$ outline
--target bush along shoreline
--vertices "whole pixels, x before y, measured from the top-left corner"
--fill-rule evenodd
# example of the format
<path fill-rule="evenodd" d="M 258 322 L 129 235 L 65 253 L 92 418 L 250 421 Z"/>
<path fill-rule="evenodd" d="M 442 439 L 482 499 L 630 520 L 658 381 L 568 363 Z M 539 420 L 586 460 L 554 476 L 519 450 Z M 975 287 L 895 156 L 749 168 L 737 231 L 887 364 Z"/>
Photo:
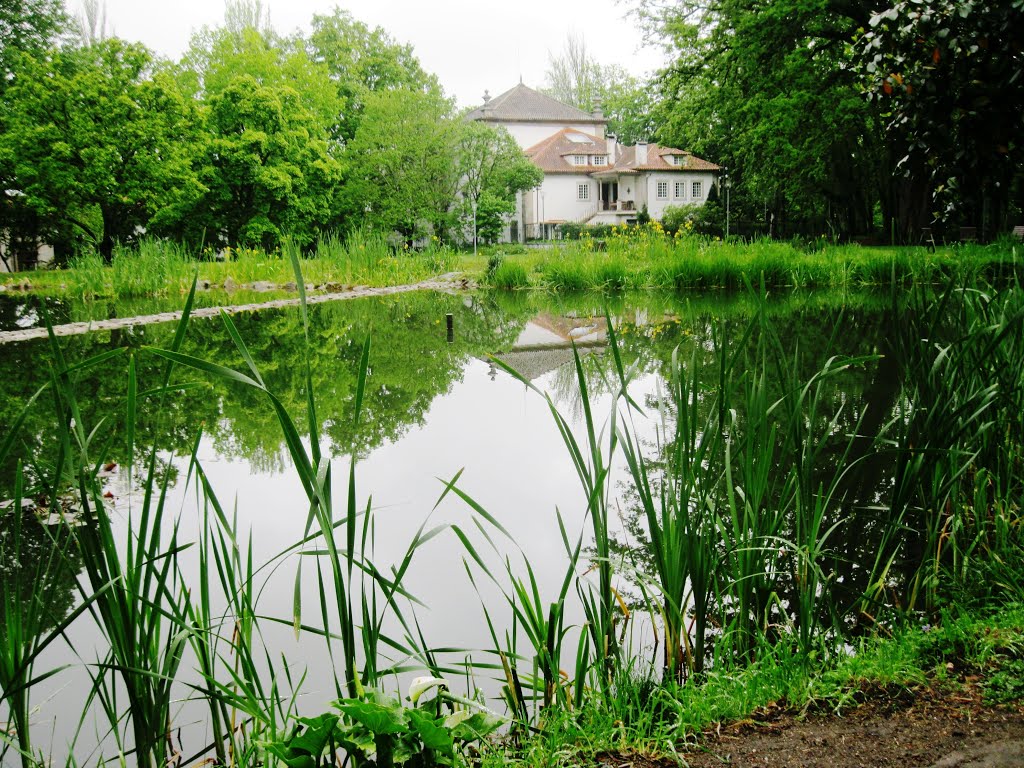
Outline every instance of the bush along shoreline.
<path fill-rule="evenodd" d="M 111 735 L 104 758 L 155 767 L 182 753 L 226 765 L 328 765 L 347 758 L 356 766 L 575 764 L 606 748 L 671 755 L 704 726 L 782 699 L 799 708 L 815 701 L 842 708 L 865 679 L 905 686 L 933 674 L 952 653 L 988 671 L 992 700 L 1012 700 L 1024 645 L 1024 487 L 1024 294 L 1019 285 L 950 282 L 936 295 L 916 290 L 906 306 L 895 301 L 901 285 L 890 281 L 898 323 L 891 346 L 899 377 L 890 401 L 853 414 L 829 409 L 826 394 L 840 372 L 875 365 L 879 356 L 831 356 L 809 380 L 798 379 L 757 290 L 754 316 L 742 329 L 721 324 L 707 356 L 673 354 L 655 402 L 636 403 L 611 322 L 608 411 L 598 414 L 580 356 L 574 359 L 584 429 L 581 435 L 542 390 L 586 504 L 587 528 L 576 538 L 561 525 L 565 575 L 552 591 L 540 586 L 528 557 L 495 515 L 452 474 L 439 494 L 470 509 L 474 527 L 434 526 L 426 518 L 393 564 L 375 562 L 373 508 L 357 500 L 358 455 L 336 467 L 319 449 L 325 415 L 318 412 L 304 302 L 306 413 L 293 415 L 266 383 L 229 315 L 222 319 L 246 366 L 238 370 L 182 352 L 196 290 L 194 281 L 174 337 L 167 347 L 105 351 L 90 360 L 66 360 L 57 337 L 50 338 L 51 376 L 0 441 L 0 465 L 13 467 L 14 511 L 28 498 L 65 523 L 40 564 L 80 557 L 77 608 L 58 618 L 42 598 L 7 606 L 0 684 L 13 728 L 2 749 L 25 767 L 45 763 L 31 718 L 39 682 L 63 671 L 40 667 L 41 656 L 76 621 L 92 620 L 104 636 L 107 655 L 89 669 L 93 691 L 80 710 L 83 723 L 95 701 Z M 159 434 L 136 434 L 139 413 L 165 409 L 184 376 L 244 387 L 274 413 L 302 493 L 306 536 L 259 563 L 203 467 L 197 433 L 185 480 L 196 487 L 205 525 L 198 541 L 180 540 L 170 505 Z M 405 578 L 422 545 L 446 530 L 460 539 L 469 580 L 498 587 L 502 599 L 482 605 L 492 642 L 481 660 L 463 663 L 471 648 L 445 653 L 425 643 L 415 609 L 430 602 Z M 119 539 L 104 498 L 105 424 L 85 424 L 75 372 L 125 354 L 127 472 L 141 484 L 125 540 Z M 327 711 L 304 712 L 295 664 L 266 645 L 261 628 L 281 623 L 324 644 L 337 700 Z M 293 616 L 267 617 L 261 610 L 257 574 L 312 557 L 317 563 L 297 569 Z M 18 453 L 26 412 L 51 407 L 60 437 L 29 470 Z M 206 707 L 210 741 L 186 746 L 175 744 L 174 702 L 183 695 Z M 352 423 L 368 417 L 363 403 L 374 351 L 369 336 L 360 355 Z M 624 460 L 631 482 L 626 506 L 635 524 L 616 534 L 620 500 L 610 467 Z M 459 693 L 454 682 L 468 675 L 495 678 L 503 701 L 485 701 L 472 683 Z M 641 444 L 632 423 L 650 408 L 662 426 L 656 445 Z M 319 600 L 311 609 L 297 599 L 302 578 L 318 578 Z M 635 644 L 631 629 L 646 621 L 658 637 L 653 650 Z M 288 256 L 300 297 L 305 298 L 304 262 L 294 250 Z M 20 527 L 3 539 L 4 557 L 22 552 Z M 871 482 L 852 482 L 851 467 L 871 465 Z M 419 674 L 407 690 L 393 691 L 397 674 Z M 142 356 L 160 366 L 153 380 L 140 374 Z M 336 470 L 349 476 L 343 499 L 333 484 Z M 190 547 L 199 571 L 185 568 L 182 553 Z M 586 620 L 570 624 L 569 602 Z M 200 682 L 185 682 L 184 670 L 197 670 Z"/>

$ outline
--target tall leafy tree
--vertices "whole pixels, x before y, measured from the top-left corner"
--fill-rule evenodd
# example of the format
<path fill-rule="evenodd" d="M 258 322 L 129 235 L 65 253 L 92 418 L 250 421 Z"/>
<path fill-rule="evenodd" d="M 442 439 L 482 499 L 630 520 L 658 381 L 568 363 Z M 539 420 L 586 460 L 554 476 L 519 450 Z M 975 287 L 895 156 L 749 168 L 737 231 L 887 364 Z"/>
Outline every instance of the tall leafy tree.
<path fill-rule="evenodd" d="M 218 245 L 275 248 L 284 236 L 292 236 L 305 246 L 312 242 L 318 233 L 334 223 L 337 209 L 336 196 L 341 175 L 340 145 L 331 137 L 342 105 L 323 65 L 310 60 L 303 40 L 278 37 L 271 29 L 246 26 L 246 19 L 262 19 L 260 8 L 249 8 L 247 12 L 238 11 L 233 25 L 213 30 L 205 29 L 196 36 L 177 73 L 181 83 L 203 106 L 206 146 L 199 173 L 208 191 L 181 224 L 182 235 L 192 241 Z"/>
<path fill-rule="evenodd" d="M 768 4 L 746 0 L 713 0 L 709 3 L 685 0 L 665 7 L 649 3 L 642 6 L 676 52 L 676 62 L 661 75 L 660 137 L 664 143 L 691 148 L 729 166 L 741 193 L 734 201 L 747 204 L 747 216 L 761 210 L 774 232 L 789 229 L 851 233 L 863 231 L 871 226 L 873 205 L 878 196 L 877 165 L 881 139 L 860 93 L 858 74 L 847 65 L 857 29 L 867 22 L 867 6 L 842 0 L 781 0 Z"/>
<path fill-rule="evenodd" d="M 528 160 L 507 130 L 476 121 L 462 122 L 456 154 L 460 181 L 460 192 L 463 203 L 460 208 L 464 231 L 471 231 L 475 225 L 480 238 L 488 242 L 496 240 L 503 230 L 507 217 L 515 212 L 517 193 L 538 186 L 543 180 L 543 172 Z"/>
<path fill-rule="evenodd" d="M 898 153 L 897 171 L 903 176 L 919 173 L 930 181 L 935 194 L 935 211 L 939 217 L 980 225 L 990 234 L 1008 225 L 1011 207 L 1021 210 L 1024 121 L 1024 4 L 1016 0 L 902 0 L 873 15 L 861 42 L 861 65 L 870 83 L 869 94 L 886 121 L 887 132 Z"/>
<path fill-rule="evenodd" d="M 308 43 L 311 58 L 325 66 L 341 100 L 341 108 L 335 130 L 335 138 L 343 142 L 351 141 L 355 134 L 369 94 L 382 91 L 397 90 L 440 93 L 441 89 L 435 77 L 423 70 L 410 45 L 397 42 L 381 27 L 372 28 L 355 18 L 347 11 L 336 8 L 330 15 L 314 15 L 312 25 L 313 31 Z"/>
<path fill-rule="evenodd" d="M 452 223 L 450 214 L 459 180 L 456 150 L 461 123 L 454 116 L 451 102 L 434 92 L 392 90 L 367 93 L 363 115 L 346 154 L 346 179 L 342 196 L 343 213 L 350 226 L 363 222 L 376 229 L 399 233 L 408 240 L 447 230 Z"/>
<path fill-rule="evenodd" d="M 45 54 L 67 28 L 68 20 L 61 0 L 4 0 L 0 5 L 0 136 L 6 133 L 10 102 L 6 92 L 16 81 L 20 64 L 25 58 L 39 57 Z M 13 157 L 4 157 L 0 149 L 0 256 L 10 269 L 17 266 L 19 255 L 30 261 L 37 253 L 44 226 L 33 210 L 25 205 L 21 196 L 6 193 L 16 187 L 13 183 Z"/>
<path fill-rule="evenodd" d="M 6 131 L 0 138 L 0 155 L 11 169 L 14 194 L 57 233 L 76 229 L 110 258 L 115 242 L 130 242 L 149 227 L 158 227 L 199 193 L 200 188 L 191 164 L 194 143 L 192 105 L 182 97 L 169 76 L 153 71 L 151 54 L 143 46 L 112 39 L 87 48 L 62 50 L 43 57 L 27 59 L 18 77 L 9 89 Z"/>
<path fill-rule="evenodd" d="M 325 129 L 303 106 L 300 95 L 291 87 L 264 85 L 250 77 L 240 76 L 209 98 L 207 122 L 210 138 L 202 176 L 209 191 L 201 200 L 196 214 L 208 217 L 207 239 L 223 244 L 275 248 L 284 236 L 293 236 L 301 245 L 308 245 L 332 217 L 334 192 L 340 176 L 340 166 L 330 153 Z"/>

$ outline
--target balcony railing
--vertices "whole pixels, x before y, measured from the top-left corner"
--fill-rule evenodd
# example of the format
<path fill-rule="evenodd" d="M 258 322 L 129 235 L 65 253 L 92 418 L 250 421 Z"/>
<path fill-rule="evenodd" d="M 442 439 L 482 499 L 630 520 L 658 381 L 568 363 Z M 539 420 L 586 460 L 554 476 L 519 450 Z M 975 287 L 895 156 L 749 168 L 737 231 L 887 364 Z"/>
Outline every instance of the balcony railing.
<path fill-rule="evenodd" d="M 635 202 L 631 200 L 625 200 L 611 201 L 603 200 L 599 202 L 599 210 L 604 211 L 635 211 Z"/>

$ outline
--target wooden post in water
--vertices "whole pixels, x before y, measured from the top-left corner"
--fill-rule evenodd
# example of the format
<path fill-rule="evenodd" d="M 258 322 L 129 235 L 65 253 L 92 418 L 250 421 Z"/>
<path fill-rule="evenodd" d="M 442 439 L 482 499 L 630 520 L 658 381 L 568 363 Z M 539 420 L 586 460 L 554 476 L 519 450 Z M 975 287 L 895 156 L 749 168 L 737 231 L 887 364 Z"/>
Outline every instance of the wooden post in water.
<path fill-rule="evenodd" d="M 447 340 L 450 344 L 454 342 L 454 334 L 453 313 L 447 313 L 446 317 Z"/>

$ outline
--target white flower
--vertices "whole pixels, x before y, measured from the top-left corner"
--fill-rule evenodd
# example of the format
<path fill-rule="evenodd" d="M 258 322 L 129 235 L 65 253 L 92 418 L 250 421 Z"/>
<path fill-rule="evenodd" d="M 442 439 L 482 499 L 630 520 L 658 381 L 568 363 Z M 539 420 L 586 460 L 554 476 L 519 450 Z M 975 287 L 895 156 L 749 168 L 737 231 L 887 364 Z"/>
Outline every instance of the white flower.
<path fill-rule="evenodd" d="M 445 680 L 441 678 L 428 676 L 422 676 L 414 679 L 410 685 L 409 692 L 409 698 L 414 705 L 423 694 L 432 688 L 436 687 L 447 688 L 447 684 Z"/>

